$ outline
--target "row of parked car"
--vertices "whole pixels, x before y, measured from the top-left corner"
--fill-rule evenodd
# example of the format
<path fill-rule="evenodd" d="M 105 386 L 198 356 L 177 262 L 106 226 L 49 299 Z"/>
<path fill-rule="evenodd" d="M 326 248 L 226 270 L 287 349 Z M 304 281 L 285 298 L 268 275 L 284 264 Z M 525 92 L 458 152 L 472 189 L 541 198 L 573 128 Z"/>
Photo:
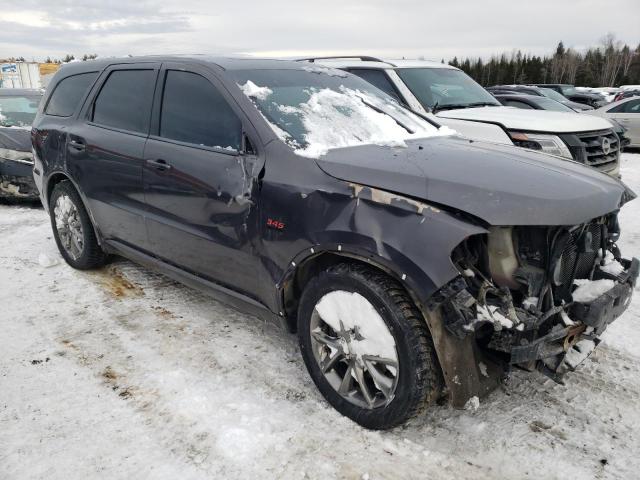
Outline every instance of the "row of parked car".
<path fill-rule="evenodd" d="M 178 56 L 113 59 L 69 64 L 58 71 L 40 102 L 26 91 L 3 107 L 6 136 L 22 135 L 2 150 L 3 162 L 32 175 L 40 198 L 50 216 L 54 239 L 65 262 L 77 269 L 98 268 L 114 254 L 139 262 L 295 333 L 309 374 L 329 403 L 346 416 L 368 428 L 391 428 L 445 397 L 456 408 L 494 389 L 505 372 L 514 367 L 539 370 L 557 381 L 583 361 L 598 343 L 601 332 L 627 308 L 640 270 L 639 260 L 623 258 L 616 244 L 620 234 L 617 213 L 635 194 L 618 180 L 621 140 L 610 121 L 594 115 L 508 108 L 458 69 L 438 63 L 359 58 L 282 60 Z"/>

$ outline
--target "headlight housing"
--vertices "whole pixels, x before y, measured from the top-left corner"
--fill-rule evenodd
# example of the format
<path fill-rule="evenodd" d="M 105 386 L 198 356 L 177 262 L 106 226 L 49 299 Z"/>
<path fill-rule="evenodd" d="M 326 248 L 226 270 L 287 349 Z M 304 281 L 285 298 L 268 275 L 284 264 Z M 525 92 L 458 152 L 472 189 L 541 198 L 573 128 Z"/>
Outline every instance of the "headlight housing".
<path fill-rule="evenodd" d="M 569 159 L 574 159 L 570 151 L 566 145 L 558 136 L 554 135 L 532 133 L 516 132 L 509 132 L 510 137 L 516 146 L 535 150 Z"/>
<path fill-rule="evenodd" d="M 0 159 L 8 160 L 26 164 L 30 165 L 34 164 L 33 156 L 32 152 L 19 151 L 15 150 L 0 148 Z"/>

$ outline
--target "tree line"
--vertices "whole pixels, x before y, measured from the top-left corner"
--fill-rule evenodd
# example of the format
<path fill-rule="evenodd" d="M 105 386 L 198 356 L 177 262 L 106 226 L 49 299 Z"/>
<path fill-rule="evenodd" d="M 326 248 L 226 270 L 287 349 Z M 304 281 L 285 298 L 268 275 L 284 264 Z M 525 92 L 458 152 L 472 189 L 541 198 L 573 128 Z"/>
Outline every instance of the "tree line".
<path fill-rule="evenodd" d="M 634 48 L 615 40 L 615 35 L 607 34 L 601 41 L 600 45 L 590 48 L 584 52 L 579 52 L 571 48 L 566 48 L 561 40 L 552 56 L 539 56 L 523 53 L 519 50 L 508 54 L 494 55 L 487 62 L 481 59 L 455 58 L 447 63 L 463 70 L 483 86 L 503 84 L 550 83 L 563 83 L 591 87 L 613 87 L 625 84 L 640 84 L 640 44 Z"/>

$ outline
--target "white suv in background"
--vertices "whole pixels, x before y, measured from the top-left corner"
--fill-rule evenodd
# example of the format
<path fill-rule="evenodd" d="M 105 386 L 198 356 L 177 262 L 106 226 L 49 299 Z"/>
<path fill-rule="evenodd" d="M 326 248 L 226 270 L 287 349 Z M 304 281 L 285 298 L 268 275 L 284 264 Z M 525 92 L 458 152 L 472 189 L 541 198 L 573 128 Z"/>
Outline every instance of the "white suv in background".
<path fill-rule="evenodd" d="M 521 109 L 503 106 L 486 90 L 460 69 L 443 63 L 421 60 L 383 60 L 368 56 L 348 57 L 319 57 L 299 59 L 318 65 L 345 70 L 366 80 L 415 111 L 425 115 L 435 114 L 437 122 L 449 126 L 468 138 L 484 141 L 509 144 L 541 151 L 583 163 L 615 177 L 619 177 L 620 142 L 610 122 L 605 119 L 576 113 Z"/>

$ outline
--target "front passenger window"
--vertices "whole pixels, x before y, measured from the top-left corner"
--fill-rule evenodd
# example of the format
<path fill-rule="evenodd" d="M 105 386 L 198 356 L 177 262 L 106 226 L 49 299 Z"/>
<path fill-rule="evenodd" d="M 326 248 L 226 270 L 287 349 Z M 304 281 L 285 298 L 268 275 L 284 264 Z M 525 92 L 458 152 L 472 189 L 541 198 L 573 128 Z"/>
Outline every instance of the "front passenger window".
<path fill-rule="evenodd" d="M 166 75 L 163 97 L 160 124 L 160 137 L 197 145 L 239 151 L 241 147 L 242 129 L 241 122 L 219 91 L 206 78 L 194 73 L 169 70 Z"/>

